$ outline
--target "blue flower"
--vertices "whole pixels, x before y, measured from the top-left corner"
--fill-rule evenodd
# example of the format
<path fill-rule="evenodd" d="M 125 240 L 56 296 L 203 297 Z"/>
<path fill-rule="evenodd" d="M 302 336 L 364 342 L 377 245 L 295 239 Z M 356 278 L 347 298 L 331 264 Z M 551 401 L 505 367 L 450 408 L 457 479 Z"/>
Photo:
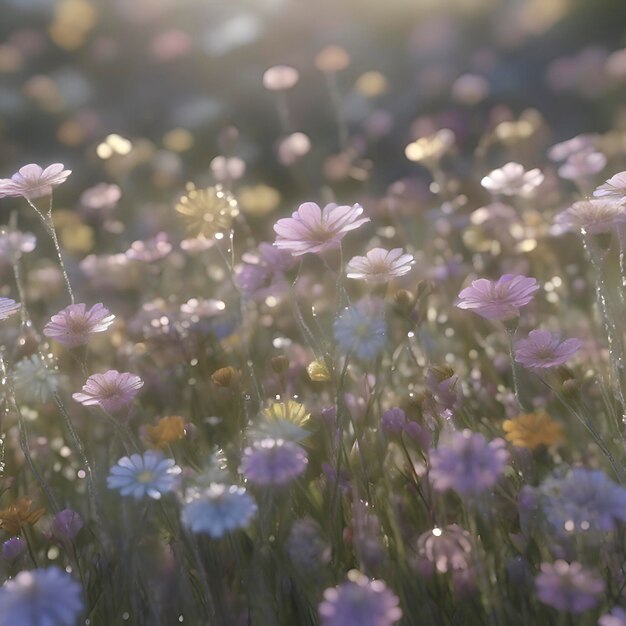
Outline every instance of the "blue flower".
<path fill-rule="evenodd" d="M 15 578 L 4 583 L 0 590 L 0 626 L 70 626 L 76 623 L 79 615 L 83 609 L 82 590 L 80 585 L 58 567 L 20 572 Z"/>
<path fill-rule="evenodd" d="M 231 486 L 213 483 L 206 490 L 194 492 L 181 512 L 181 522 L 195 533 L 205 533 L 214 538 L 218 538 L 233 530 L 247 526 L 258 510 L 256 503 L 243 487 Z"/>
<path fill-rule="evenodd" d="M 173 490 L 177 481 L 177 477 L 181 470 L 172 459 L 166 459 L 161 452 L 150 450 L 142 455 L 138 454 L 121 458 L 116 465 L 111 468 L 107 481 L 108 489 L 118 489 L 123 496 L 133 495 L 138 500 L 146 495 L 154 499 L 160 499 L 163 494 Z"/>
<path fill-rule="evenodd" d="M 356 304 L 345 309 L 341 315 L 334 321 L 334 337 L 341 351 L 345 353 L 353 353 L 358 357 L 365 360 L 374 360 L 385 346 L 387 341 L 387 326 L 384 316 L 384 304 L 380 299 L 374 300 L 363 300 Z"/>

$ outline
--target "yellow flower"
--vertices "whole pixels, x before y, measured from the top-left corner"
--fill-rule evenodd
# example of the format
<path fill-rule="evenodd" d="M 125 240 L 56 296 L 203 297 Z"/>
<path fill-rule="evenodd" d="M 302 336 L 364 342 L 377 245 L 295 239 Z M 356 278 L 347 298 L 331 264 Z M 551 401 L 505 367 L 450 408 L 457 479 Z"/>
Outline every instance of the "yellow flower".
<path fill-rule="evenodd" d="M 188 235 L 192 237 L 201 237 L 210 238 L 231 228 L 232 221 L 239 213 L 237 202 L 231 193 L 226 190 L 220 185 L 203 189 L 198 189 L 191 183 L 187 184 L 187 194 L 181 197 L 175 208 L 186 224 Z"/>
<path fill-rule="evenodd" d="M 293 400 L 285 402 L 275 402 L 262 412 L 264 416 L 268 421 L 277 421 L 279 420 L 288 421 L 295 425 L 302 426 L 308 422 L 310 415 L 303 405 Z"/>
<path fill-rule="evenodd" d="M 185 433 L 185 424 L 183 418 L 179 416 L 167 416 L 160 419 L 156 425 L 146 425 L 142 434 L 142 438 L 145 444 L 152 448 L 163 449 L 168 445 L 184 437 Z"/>
<path fill-rule="evenodd" d="M 32 500 L 27 497 L 22 497 L 4 510 L 0 510 L 0 528 L 10 535 L 17 535 L 25 525 L 34 525 L 45 514 L 45 509 L 31 510 Z"/>
<path fill-rule="evenodd" d="M 256 217 L 262 217 L 275 210 L 279 205 L 281 200 L 281 196 L 278 190 L 267 185 L 261 184 L 254 186 L 246 186 L 241 188 L 238 193 L 239 202 L 244 213 Z"/>
<path fill-rule="evenodd" d="M 446 129 L 441 129 L 434 134 L 426 137 L 423 137 L 407 145 L 405 149 L 405 156 L 411 161 L 415 162 L 436 163 L 451 149 L 455 141 L 455 136 L 452 130 Z"/>
<path fill-rule="evenodd" d="M 321 382 L 330 380 L 330 374 L 328 369 L 326 365 L 322 360 L 318 359 L 319 360 L 312 361 L 307 367 L 307 372 L 309 376 L 312 381 Z"/>
<path fill-rule="evenodd" d="M 549 446 L 557 444 L 562 442 L 564 438 L 562 425 L 552 420 L 547 413 L 542 411 L 534 413 L 522 414 L 511 420 L 506 420 L 503 424 L 503 429 L 506 433 L 505 438 L 514 445 L 532 450 L 542 445 Z"/>

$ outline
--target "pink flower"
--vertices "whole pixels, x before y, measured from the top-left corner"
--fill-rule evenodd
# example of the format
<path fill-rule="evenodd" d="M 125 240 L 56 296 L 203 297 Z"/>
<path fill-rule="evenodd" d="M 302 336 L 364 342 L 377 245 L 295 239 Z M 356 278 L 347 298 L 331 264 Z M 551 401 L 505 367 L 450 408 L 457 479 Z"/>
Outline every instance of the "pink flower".
<path fill-rule="evenodd" d="M 351 207 L 345 205 L 339 206 L 333 203 L 327 205 L 322 209 L 314 202 L 306 202 L 289 218 L 280 219 L 273 227 L 277 235 L 275 244 L 278 248 L 290 251 L 295 257 L 308 253 L 319 253 L 333 248 L 337 248 L 345 235 L 350 231 L 369 221 L 369 218 L 359 218 L 364 209 L 357 204 Z"/>
<path fill-rule="evenodd" d="M 561 177 L 568 180 L 575 180 L 582 177 L 590 176 L 597 173 L 603 169 L 607 162 L 606 156 L 600 152 L 589 150 L 578 152 L 570 155 L 565 163 L 559 167 L 558 172 Z"/>
<path fill-rule="evenodd" d="M 89 377 L 82 389 L 82 393 L 76 393 L 72 396 L 74 400 L 86 406 L 99 406 L 104 410 L 111 413 L 116 412 L 130 404 L 144 383 L 139 377 L 127 372 L 121 373 L 116 370 L 110 370 L 102 374 L 95 374 Z"/>
<path fill-rule="evenodd" d="M 20 304 L 9 298 L 0 297 L 0 320 L 4 320 L 20 310 L 21 306 Z"/>
<path fill-rule="evenodd" d="M 55 187 L 63 183 L 71 175 L 71 170 L 64 170 L 64 165 L 60 163 L 56 163 L 49 166 L 44 170 L 39 165 L 33 164 L 29 164 L 24 166 L 9 179 L 0 179 L 0 197 L 17 197 L 21 196 L 29 200 L 50 195 Z"/>
<path fill-rule="evenodd" d="M 70 305 L 53 316 L 43 330 L 44 335 L 70 348 L 86 344 L 89 340 L 91 334 L 106 331 L 114 321 L 115 316 L 99 302 L 87 310 L 86 304 L 80 303 Z"/>
<path fill-rule="evenodd" d="M 505 274 L 496 282 L 483 278 L 474 280 L 470 286 L 462 290 L 459 295 L 460 301 L 455 305 L 459 308 L 471 310 L 485 319 L 494 319 L 504 321 L 513 319 L 519 316 L 519 308 L 528 304 L 533 298 L 534 294 L 540 287 L 534 278 L 518 275 Z"/>
<path fill-rule="evenodd" d="M 528 368 L 550 368 L 565 364 L 582 346 L 581 340 L 574 338 L 561 341 L 560 336 L 545 330 L 534 330 L 529 333 L 528 338 L 520 340 L 516 343 L 515 352 L 515 360 Z"/>
<path fill-rule="evenodd" d="M 593 195 L 598 198 L 618 200 L 622 201 L 626 200 L 626 171 L 624 171 L 616 174 L 595 190 Z"/>
<path fill-rule="evenodd" d="M 366 256 L 355 256 L 348 263 L 346 267 L 347 278 L 366 280 L 370 282 L 379 284 L 388 282 L 393 279 L 404 275 L 410 271 L 414 258 L 411 254 L 404 254 L 402 248 L 396 248 L 389 251 L 382 248 L 375 248 L 367 252 Z"/>

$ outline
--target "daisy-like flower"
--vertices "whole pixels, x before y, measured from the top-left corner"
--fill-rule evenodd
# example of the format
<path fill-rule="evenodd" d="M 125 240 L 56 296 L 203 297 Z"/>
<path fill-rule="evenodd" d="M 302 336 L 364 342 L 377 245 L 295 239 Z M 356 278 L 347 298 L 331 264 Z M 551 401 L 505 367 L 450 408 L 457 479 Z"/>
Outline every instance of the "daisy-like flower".
<path fill-rule="evenodd" d="M 244 450 L 240 470 L 247 480 L 255 484 L 265 486 L 284 485 L 289 483 L 306 471 L 308 460 L 305 450 L 294 442 L 278 439 L 267 438 L 256 442 Z"/>
<path fill-rule="evenodd" d="M 17 197 L 21 196 L 29 200 L 50 195 L 55 187 L 63 183 L 71 175 L 71 170 L 65 170 L 63 164 L 59 163 L 55 163 L 44 169 L 38 165 L 34 164 L 29 164 L 24 166 L 9 179 L 0 179 L 0 198 L 5 197 Z"/>
<path fill-rule="evenodd" d="M 144 383 L 139 377 L 127 372 L 121 373 L 116 370 L 110 370 L 102 374 L 94 374 L 89 377 L 82 389 L 82 393 L 74 393 L 72 397 L 76 401 L 86 406 L 100 406 L 103 410 L 113 413 L 118 411 L 130 404 Z"/>
<path fill-rule="evenodd" d="M 148 240 L 144 241 L 139 240 L 132 243 L 130 248 L 125 253 L 128 258 L 133 260 L 151 263 L 161 259 L 167 256 L 171 252 L 173 247 L 168 238 L 166 232 L 160 232 L 154 237 Z"/>
<path fill-rule="evenodd" d="M 387 343 L 387 326 L 384 316 L 384 304 L 379 300 L 362 300 L 356 304 L 346 308 L 334 323 L 334 337 L 340 350 L 345 353 L 353 353 L 359 358 L 369 360 L 375 359 Z"/>
<path fill-rule="evenodd" d="M 509 459 L 509 454 L 506 449 L 504 440 L 499 438 L 488 442 L 482 434 L 465 429 L 461 432 L 455 432 L 449 442 L 442 444 L 430 453 L 431 470 L 430 477 L 434 487 L 438 491 L 445 491 L 449 489 L 453 489 L 463 496 L 476 495 L 494 486 L 504 471 Z"/>
<path fill-rule="evenodd" d="M 0 297 L 0 320 L 4 320 L 16 313 L 21 309 L 21 305 L 15 301 L 9 298 Z"/>
<path fill-rule="evenodd" d="M 82 590 L 80 585 L 68 574 L 58 567 L 54 567 L 36 569 L 31 571 L 23 571 L 0 587 L 0 626 L 70 626 L 76 624 L 79 616 L 83 609 Z"/>
<path fill-rule="evenodd" d="M 32 526 L 38 522 L 45 513 L 45 509 L 41 508 L 32 510 L 32 500 L 26 496 L 22 496 L 16 501 L 5 509 L 0 510 L 0 528 L 9 535 L 16 535 L 23 531 L 27 526 Z"/>
<path fill-rule="evenodd" d="M 561 424 L 552 420 L 548 414 L 544 411 L 539 411 L 520 415 L 513 419 L 504 421 L 503 426 L 505 433 L 505 438 L 515 446 L 528 449 L 533 450 L 541 446 L 550 446 L 563 442 L 563 428 Z"/>
<path fill-rule="evenodd" d="M 370 221 L 367 217 L 358 217 L 363 213 L 363 208 L 357 204 L 353 206 L 329 204 L 322 209 L 315 203 L 307 202 L 299 206 L 297 211 L 293 213 L 291 218 L 280 219 L 273 227 L 277 235 L 275 245 L 281 249 L 288 250 L 293 256 L 299 256 L 308 253 L 319 253 L 339 247 L 341 241 L 347 233 Z"/>
<path fill-rule="evenodd" d="M 606 156 L 599 152 L 591 150 L 587 150 L 571 154 L 567 160 L 558 170 L 558 174 L 563 178 L 567 180 L 575 180 L 582 177 L 592 176 L 602 170 L 605 166 L 607 162 Z"/>
<path fill-rule="evenodd" d="M 481 185 L 485 188 L 493 193 L 511 196 L 517 195 L 527 197 L 531 195 L 534 191 L 544 181 L 544 174 L 537 168 L 527 171 L 520 163 L 510 162 L 500 168 L 492 171 L 481 180 Z"/>
<path fill-rule="evenodd" d="M 149 450 L 142 455 L 138 454 L 123 457 L 111 468 L 107 481 L 108 488 L 118 490 L 124 496 L 132 496 L 137 500 L 147 496 L 156 500 L 160 499 L 162 495 L 171 491 L 175 488 L 181 470 L 172 459 L 165 458 L 161 451 Z"/>
<path fill-rule="evenodd" d="M 30 404 L 43 404 L 49 401 L 61 388 L 62 379 L 56 370 L 51 366 L 38 354 L 34 354 L 19 361 L 15 366 L 12 375 L 13 386 L 19 399 Z"/>
<path fill-rule="evenodd" d="M 515 347 L 515 360 L 525 367 L 546 369 L 556 367 L 565 363 L 581 348 L 582 342 L 575 338 L 568 339 L 561 341 L 560 335 L 544 330 L 534 330 L 529 333 L 528 337 L 517 341 Z"/>
<path fill-rule="evenodd" d="M 229 230 L 233 220 L 239 213 L 237 202 L 233 195 L 220 185 L 203 189 L 198 189 L 190 182 L 187 186 L 187 193 L 180 198 L 175 209 L 181 216 L 186 225 L 189 237 L 200 237 L 211 238 Z"/>
<path fill-rule="evenodd" d="M 566 160 L 571 156 L 577 153 L 587 151 L 594 151 L 599 139 L 599 135 L 590 133 L 579 135 L 573 138 L 554 145 L 548 150 L 548 157 L 553 161 L 558 162 Z"/>
<path fill-rule="evenodd" d="M 402 616 L 398 597 L 388 589 L 382 580 L 372 580 L 357 570 L 353 570 L 348 573 L 348 580 L 337 587 L 325 589 L 324 598 L 318 609 L 323 626 L 391 626 L 399 621 Z"/>
<path fill-rule="evenodd" d="M 616 174 L 609 179 L 595 190 L 593 195 L 598 198 L 602 198 L 608 200 L 615 200 L 621 202 L 626 201 L 626 171 L 623 171 Z"/>
<path fill-rule="evenodd" d="M 203 533 L 217 539 L 234 530 L 248 526 L 258 510 L 256 503 L 243 487 L 231 486 L 223 484 L 213 483 L 206 490 L 192 492 L 181 512 L 181 522 L 194 533 Z"/>
<path fill-rule="evenodd" d="M 535 292 L 541 288 L 534 278 L 519 275 L 505 274 L 496 282 L 483 278 L 474 280 L 470 286 L 462 290 L 459 294 L 460 301 L 455 305 L 459 308 L 470 310 L 486 319 L 504 321 L 513 319 L 519 316 L 519 309 L 529 303 L 533 299 Z"/>
<path fill-rule="evenodd" d="M 576 202 L 567 209 L 556 216 L 555 223 L 566 230 L 584 234 L 599 234 L 611 232 L 617 228 L 626 224 L 626 206 L 622 197 L 619 202 L 609 196 L 597 199 L 589 199 Z"/>
<path fill-rule="evenodd" d="M 346 273 L 348 278 L 364 280 L 372 283 L 379 284 L 388 282 L 393 279 L 407 274 L 410 271 L 415 258 L 409 254 L 405 254 L 401 248 L 396 248 L 389 251 L 382 248 L 374 248 L 366 253 L 366 256 L 355 256 L 348 263 L 346 267 Z"/>
<path fill-rule="evenodd" d="M 537 595 L 540 601 L 560 611 L 567 611 L 573 613 L 581 613 L 596 607 L 605 588 L 604 582 L 597 572 L 586 569 L 578 562 L 567 563 L 563 560 L 557 560 L 553 564 L 541 563 L 541 571 L 535 580 Z"/>
<path fill-rule="evenodd" d="M 55 340 L 67 347 L 71 348 L 88 343 L 91 334 L 107 331 L 116 317 L 99 302 L 88 309 L 85 303 L 71 304 L 53 316 L 43 329 L 43 334 L 47 337 Z"/>
<path fill-rule="evenodd" d="M 254 436 L 261 438 L 283 439 L 290 441 L 297 442 L 305 438 L 310 435 L 310 431 L 305 428 L 310 418 L 310 414 L 303 405 L 293 400 L 285 402 L 275 402 L 262 412 L 262 419 L 253 430 Z"/>

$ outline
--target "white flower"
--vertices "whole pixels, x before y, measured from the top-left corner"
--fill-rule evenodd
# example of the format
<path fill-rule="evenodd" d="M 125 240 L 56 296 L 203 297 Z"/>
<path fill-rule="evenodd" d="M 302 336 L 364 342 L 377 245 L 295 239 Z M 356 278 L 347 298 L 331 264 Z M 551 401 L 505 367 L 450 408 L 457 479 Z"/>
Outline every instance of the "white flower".
<path fill-rule="evenodd" d="M 12 375 L 13 385 L 18 399 L 31 404 L 43 404 L 49 401 L 60 389 L 62 380 L 58 373 L 47 364 L 39 354 L 35 354 L 21 360 L 16 364 Z"/>
<path fill-rule="evenodd" d="M 544 174 L 537 168 L 527 171 L 520 163 L 510 162 L 500 168 L 492 171 L 481 180 L 481 185 L 485 188 L 493 193 L 499 193 L 510 196 L 516 195 L 525 196 L 530 196 L 533 192 L 544 180 Z"/>
<path fill-rule="evenodd" d="M 611 199 L 622 201 L 626 200 L 626 171 L 623 171 L 616 174 L 595 190 L 593 196 L 607 200 Z"/>
<path fill-rule="evenodd" d="M 375 248 L 367 252 L 366 256 L 355 256 L 348 263 L 346 267 L 347 278 L 363 280 L 378 284 L 388 282 L 393 279 L 404 275 L 410 271 L 415 258 L 409 254 L 404 254 L 402 248 L 396 248 L 389 251 L 382 248 Z"/>
<path fill-rule="evenodd" d="M 63 183 L 71 175 L 71 170 L 64 170 L 64 165 L 60 163 L 55 163 L 44 169 L 38 165 L 34 164 L 29 164 L 24 166 L 9 179 L 0 179 L 0 198 L 5 197 L 15 197 L 22 196 L 28 200 L 50 195 L 55 187 Z"/>
<path fill-rule="evenodd" d="M 610 232 L 620 225 L 626 224 L 626 207 L 610 198 L 584 200 L 576 202 L 567 209 L 556 216 L 555 223 L 564 229 L 585 234 L 597 234 Z"/>

